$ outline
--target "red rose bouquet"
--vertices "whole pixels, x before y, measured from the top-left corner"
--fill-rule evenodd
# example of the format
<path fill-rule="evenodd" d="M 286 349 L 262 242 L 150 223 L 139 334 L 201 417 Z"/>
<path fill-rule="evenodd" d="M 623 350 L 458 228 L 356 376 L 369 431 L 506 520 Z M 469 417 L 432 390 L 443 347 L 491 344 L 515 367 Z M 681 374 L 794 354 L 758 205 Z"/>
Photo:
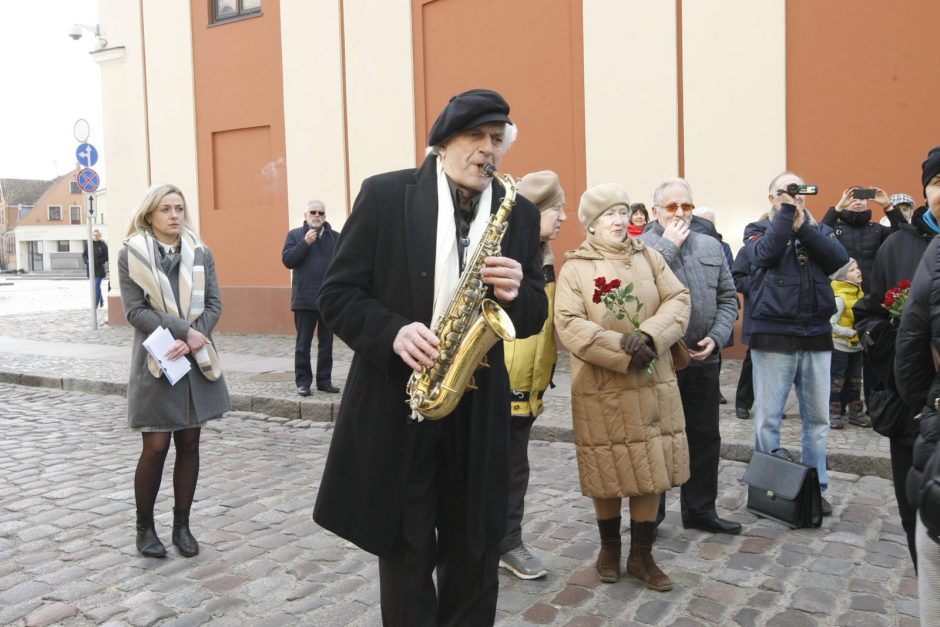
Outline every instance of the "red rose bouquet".
<path fill-rule="evenodd" d="M 622 285 L 620 279 L 614 279 L 609 282 L 603 276 L 595 278 L 595 289 L 592 300 L 597 304 L 603 304 L 606 308 L 605 319 L 614 318 L 621 320 L 626 318 L 631 322 L 634 329 L 630 335 L 640 336 L 640 323 L 638 315 L 643 305 L 633 294 L 633 283 Z M 653 358 L 646 369 L 648 376 L 652 378 L 655 370 L 656 358 Z M 634 304 L 632 316 L 627 312 L 627 304 Z"/>
<path fill-rule="evenodd" d="M 882 306 L 887 310 L 890 322 L 895 326 L 899 325 L 900 319 L 910 290 L 911 282 L 907 280 L 903 280 L 894 287 L 888 290 L 883 301 Z"/>

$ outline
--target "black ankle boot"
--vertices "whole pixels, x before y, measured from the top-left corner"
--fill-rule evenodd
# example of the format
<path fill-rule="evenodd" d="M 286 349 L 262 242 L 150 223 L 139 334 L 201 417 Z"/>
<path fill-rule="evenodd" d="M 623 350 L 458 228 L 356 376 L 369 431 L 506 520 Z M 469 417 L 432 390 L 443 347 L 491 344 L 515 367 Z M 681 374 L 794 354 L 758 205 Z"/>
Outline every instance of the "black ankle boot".
<path fill-rule="evenodd" d="M 180 554 L 186 557 L 191 557 L 199 554 L 199 547 L 197 542 L 190 532 L 189 525 L 189 521 L 190 509 L 181 509 L 173 508 L 174 518 L 172 537 L 172 542 Z"/>
<path fill-rule="evenodd" d="M 152 512 L 145 515 L 138 512 L 136 526 L 136 545 L 138 552 L 145 556 L 150 557 L 163 558 L 166 554 L 166 550 L 164 545 L 156 534 Z"/>

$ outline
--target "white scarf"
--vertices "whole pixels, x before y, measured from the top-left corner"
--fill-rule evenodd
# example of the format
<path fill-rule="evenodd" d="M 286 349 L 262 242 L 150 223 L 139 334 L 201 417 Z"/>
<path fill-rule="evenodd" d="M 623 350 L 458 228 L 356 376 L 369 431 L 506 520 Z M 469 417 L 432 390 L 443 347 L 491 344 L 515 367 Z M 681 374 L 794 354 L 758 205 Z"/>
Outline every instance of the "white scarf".
<path fill-rule="evenodd" d="M 178 279 L 180 302 L 176 302 L 169 279 L 163 270 L 157 250 L 158 244 L 151 234 L 145 231 L 138 231 L 126 240 L 129 277 L 143 290 L 149 305 L 153 309 L 181 317 L 192 323 L 203 313 L 205 304 L 205 268 L 203 264 L 203 245 L 192 232 L 185 230 L 180 239 L 180 261 Z M 207 344 L 193 355 L 201 372 L 210 381 L 218 380 L 222 372 L 218 355 L 212 344 Z M 158 378 L 163 375 L 158 363 L 148 354 L 148 369 L 154 377 Z"/>
<path fill-rule="evenodd" d="M 437 163 L 438 216 L 437 223 L 434 286 L 433 317 L 431 323 L 431 329 L 435 328 L 439 319 L 444 315 L 454 291 L 459 283 L 460 269 L 456 237 L 455 210 L 451 189 L 443 169 L 442 160 L 439 156 Z M 469 235 L 469 245 L 465 248 L 467 261 L 470 259 L 485 231 L 490 218 L 490 209 L 492 197 L 492 185 L 488 185 L 481 194 L 478 202 L 476 214 L 471 224 Z"/>

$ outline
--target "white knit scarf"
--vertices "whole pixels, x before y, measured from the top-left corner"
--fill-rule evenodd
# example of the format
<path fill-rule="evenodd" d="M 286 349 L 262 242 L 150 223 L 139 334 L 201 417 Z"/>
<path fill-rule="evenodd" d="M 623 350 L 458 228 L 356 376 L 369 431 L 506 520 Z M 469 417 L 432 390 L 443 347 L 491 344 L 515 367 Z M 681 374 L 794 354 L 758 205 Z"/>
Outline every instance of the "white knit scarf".
<path fill-rule="evenodd" d="M 451 189 L 443 169 L 442 159 L 438 157 L 437 165 L 438 218 L 437 223 L 434 286 L 433 314 L 431 328 L 435 328 L 439 319 L 445 314 L 447 307 L 460 278 L 460 268 L 456 238 L 455 209 Z M 490 208 L 492 196 L 492 184 L 481 193 L 478 203 L 476 214 L 471 224 L 469 235 L 469 245 L 465 248 L 468 262 L 484 233 L 490 217 Z"/>
<path fill-rule="evenodd" d="M 163 270 L 158 249 L 159 244 L 148 231 L 139 231 L 126 240 L 129 278 L 143 290 L 151 309 L 182 317 L 190 323 L 198 319 L 205 309 L 205 287 L 204 246 L 191 231 L 185 230 L 180 239 L 180 259 L 178 281 L 180 303 L 176 302 L 169 279 Z M 218 380 L 222 373 L 219 357 L 212 344 L 207 344 L 193 355 L 202 374 L 209 381 Z M 148 369 L 154 377 L 159 378 L 163 374 L 154 357 L 148 355 Z"/>

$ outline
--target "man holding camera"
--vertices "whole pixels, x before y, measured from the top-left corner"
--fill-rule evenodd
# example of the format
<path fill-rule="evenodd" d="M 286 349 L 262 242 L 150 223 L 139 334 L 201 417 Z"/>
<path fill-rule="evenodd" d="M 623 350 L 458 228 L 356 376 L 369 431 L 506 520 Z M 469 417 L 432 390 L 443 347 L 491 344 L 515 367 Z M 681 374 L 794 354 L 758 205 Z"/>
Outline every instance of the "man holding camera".
<path fill-rule="evenodd" d="M 853 186 L 844 190 L 840 199 L 835 206 L 829 208 L 821 222 L 833 230 L 837 239 L 842 243 L 850 257 L 856 260 L 862 272 L 862 289 L 867 292 L 869 285 L 868 277 L 872 268 L 877 251 L 886 238 L 892 233 L 903 218 L 893 205 L 888 195 L 882 189 Z M 872 212 L 869 206 L 869 200 L 882 207 L 891 224 L 890 228 L 871 220 Z"/>
<path fill-rule="evenodd" d="M 304 224 L 300 227 L 289 231 L 282 252 L 282 263 L 292 271 L 292 293 L 291 306 L 294 316 L 297 335 L 295 347 L 295 381 L 299 396 L 309 396 L 313 378 L 311 363 L 311 347 L 314 330 L 317 331 L 318 347 L 316 381 L 317 390 L 334 394 L 340 391 L 331 383 L 333 333 L 323 322 L 319 314 L 318 295 L 326 271 L 332 259 L 338 236 L 325 219 L 325 204 L 318 200 L 308 202 Z"/>
<path fill-rule="evenodd" d="M 772 205 L 768 219 L 749 224 L 745 230 L 745 250 L 751 265 L 749 288 L 749 313 L 750 342 L 755 394 L 755 449 L 786 457 L 790 454 L 780 448 L 780 424 L 791 385 L 795 384 L 803 421 L 802 463 L 817 468 L 822 491 L 827 489 L 826 449 L 829 430 L 829 402 L 832 341 L 830 317 L 837 309 L 828 276 L 848 263 L 849 255 L 828 226 L 815 224 L 805 205 L 805 193 L 815 193 L 815 186 L 806 186 L 800 176 L 786 171 L 771 181 L 768 197 Z M 823 515 L 831 515 L 831 504 L 822 499 Z"/>

